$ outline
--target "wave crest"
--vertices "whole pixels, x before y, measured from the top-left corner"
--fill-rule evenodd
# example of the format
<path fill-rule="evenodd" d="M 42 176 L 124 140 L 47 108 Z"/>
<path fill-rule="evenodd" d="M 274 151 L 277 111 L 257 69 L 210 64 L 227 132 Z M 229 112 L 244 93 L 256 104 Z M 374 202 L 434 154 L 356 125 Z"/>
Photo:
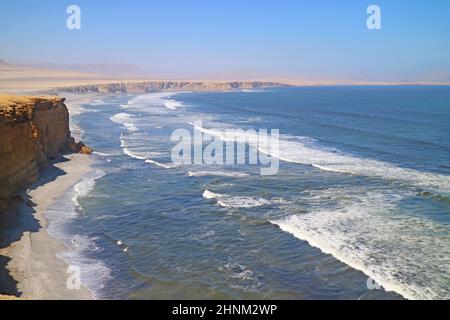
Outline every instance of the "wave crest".
<path fill-rule="evenodd" d="M 223 207 L 238 208 L 250 208 L 264 206 L 272 204 L 272 202 L 268 200 L 261 198 L 246 197 L 236 196 L 229 196 L 212 192 L 206 189 L 203 193 L 203 197 L 207 199 L 215 199 L 218 205 Z"/>
<path fill-rule="evenodd" d="M 117 114 L 109 118 L 113 121 L 122 125 L 130 131 L 138 131 L 138 129 L 135 124 L 132 115 L 127 113 L 122 112 Z"/>

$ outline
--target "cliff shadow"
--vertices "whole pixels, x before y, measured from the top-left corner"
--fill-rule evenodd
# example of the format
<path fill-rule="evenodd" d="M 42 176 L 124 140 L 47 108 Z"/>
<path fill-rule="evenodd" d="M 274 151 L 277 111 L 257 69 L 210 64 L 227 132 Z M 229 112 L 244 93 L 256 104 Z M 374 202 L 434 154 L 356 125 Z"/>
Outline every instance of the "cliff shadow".
<path fill-rule="evenodd" d="M 0 212 L 0 252 L 6 248 L 6 253 L 11 245 L 21 239 L 24 233 L 28 232 L 32 233 L 37 232 L 42 228 L 40 222 L 36 219 L 34 215 L 36 211 L 34 208 L 36 204 L 31 199 L 24 188 L 16 193 L 11 199 L 9 207 L 5 210 Z M 12 295 L 20 297 L 21 293 L 17 287 L 17 282 L 10 274 L 8 268 L 8 264 L 12 259 L 8 257 L 0 254 L 0 294 Z M 46 168 L 40 171 L 40 175 L 37 181 L 28 186 L 27 190 L 33 190 L 54 180 L 60 176 L 66 174 L 66 172 L 54 166 L 55 163 L 62 161 L 69 161 L 66 157 L 52 163 Z"/>
<path fill-rule="evenodd" d="M 51 161 L 47 167 L 39 171 L 39 177 L 37 181 L 30 184 L 27 189 L 30 190 L 34 190 L 41 186 L 46 184 L 55 180 L 59 177 L 67 174 L 65 171 L 55 166 L 56 163 L 67 162 L 71 160 L 67 158 L 62 156 L 56 160 Z"/>
<path fill-rule="evenodd" d="M 20 297 L 21 293 L 19 292 L 17 288 L 17 284 L 18 282 L 12 277 L 10 275 L 6 267 L 6 266 L 11 259 L 7 257 L 0 255 L 0 295 L 12 295 L 18 297 Z"/>
<path fill-rule="evenodd" d="M 35 211 L 33 207 L 35 205 L 25 193 L 21 195 L 16 195 L 13 200 L 11 205 L 4 211 L 0 213 L 0 250 L 6 248 L 6 252 L 8 252 L 10 246 L 21 239 L 25 232 L 37 232 L 41 227 L 39 221 L 34 216 Z M 12 259 L 0 254 L 0 294 L 11 295 L 20 297 L 21 293 L 17 287 L 17 282 L 10 274 L 8 268 L 8 264 Z"/>
<path fill-rule="evenodd" d="M 58 177 L 66 174 L 66 172 L 55 166 L 54 162 L 40 172 L 40 176 L 36 182 L 31 183 L 27 189 L 23 188 L 17 192 L 13 197 L 10 205 L 7 209 L 0 213 L 0 249 L 8 247 L 13 243 L 20 240 L 24 232 L 38 232 L 41 227 L 40 222 L 34 217 L 35 209 L 34 211 L 35 204 L 27 193 L 27 190 L 33 190 L 57 179 Z M 57 161 L 71 161 L 66 158 Z"/>
<path fill-rule="evenodd" d="M 35 211 L 34 208 L 35 204 L 30 199 L 28 195 L 24 194 L 15 196 L 13 204 L 3 212 L 0 213 L 0 249 L 6 248 L 15 242 L 20 240 L 24 232 L 36 232 L 41 228 L 39 221 L 34 216 Z"/>

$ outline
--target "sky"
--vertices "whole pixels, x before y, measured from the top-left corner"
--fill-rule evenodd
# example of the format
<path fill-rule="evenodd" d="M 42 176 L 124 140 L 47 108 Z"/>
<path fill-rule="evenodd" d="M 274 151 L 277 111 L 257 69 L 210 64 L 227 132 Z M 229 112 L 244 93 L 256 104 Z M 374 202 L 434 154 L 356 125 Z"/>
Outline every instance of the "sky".
<path fill-rule="evenodd" d="M 0 5 L 0 59 L 11 62 L 32 61 L 67 63 L 128 63 L 136 65 L 150 75 L 162 77 L 191 78 L 225 77 L 230 74 L 301 80 L 407 81 L 450 81 L 450 1 L 446 0 L 314 0 L 238 0 L 220 1 L 216 0 L 128 1 L 92 0 L 1 0 Z M 70 30 L 66 27 L 67 7 L 74 4 L 81 8 L 81 30 Z M 369 30 L 366 25 L 368 5 L 377 4 L 381 10 L 381 30 Z"/>

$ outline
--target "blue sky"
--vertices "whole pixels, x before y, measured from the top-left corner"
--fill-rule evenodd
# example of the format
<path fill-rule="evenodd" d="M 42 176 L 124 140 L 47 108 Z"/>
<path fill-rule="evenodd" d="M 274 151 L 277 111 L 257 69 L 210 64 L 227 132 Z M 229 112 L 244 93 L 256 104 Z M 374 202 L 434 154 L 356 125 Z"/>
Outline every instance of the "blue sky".
<path fill-rule="evenodd" d="M 214 75 L 249 74 L 305 80 L 334 80 L 339 79 L 393 81 L 448 81 L 450 76 L 450 0 L 426 0 L 344 0 L 240 1 L 230 0 L 224 1 L 202 0 L 144 1 L 74 0 L 70 1 L 40 0 L 1 0 L 0 5 L 0 58 L 9 61 L 40 61 L 69 63 L 92 62 L 121 62 L 134 64 L 152 75 L 171 77 L 206 77 Z M 382 15 L 382 30 L 369 31 L 366 27 L 366 9 L 371 4 L 380 5 Z M 81 9 L 82 30 L 67 30 L 66 25 L 66 7 L 76 3 Z"/>

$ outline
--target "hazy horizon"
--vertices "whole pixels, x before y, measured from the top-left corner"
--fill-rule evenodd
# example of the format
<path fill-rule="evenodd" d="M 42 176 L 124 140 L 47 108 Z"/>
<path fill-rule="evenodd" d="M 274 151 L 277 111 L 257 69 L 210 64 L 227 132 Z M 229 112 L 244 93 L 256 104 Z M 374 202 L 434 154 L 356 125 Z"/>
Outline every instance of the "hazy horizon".
<path fill-rule="evenodd" d="M 310 1 L 270 1 L 246 2 L 228 1 L 224 3 L 201 1 L 144 2 L 131 0 L 125 4 L 102 1 L 46 1 L 0 2 L 0 59 L 12 63 L 35 62 L 61 64 L 121 63 L 136 66 L 142 75 L 158 78 L 227 79 L 231 78 L 288 79 L 299 81 L 337 81 L 342 80 L 363 81 L 410 82 L 421 81 L 444 82 L 450 80 L 450 20 L 448 16 L 450 5 L 449 1 L 436 1 L 431 4 L 424 1 L 351 1 L 314 3 Z M 367 6 L 377 4 L 381 10 L 381 30 L 369 30 L 366 25 Z M 81 8 L 81 30 L 70 30 L 66 27 L 67 7 L 73 4 Z"/>

